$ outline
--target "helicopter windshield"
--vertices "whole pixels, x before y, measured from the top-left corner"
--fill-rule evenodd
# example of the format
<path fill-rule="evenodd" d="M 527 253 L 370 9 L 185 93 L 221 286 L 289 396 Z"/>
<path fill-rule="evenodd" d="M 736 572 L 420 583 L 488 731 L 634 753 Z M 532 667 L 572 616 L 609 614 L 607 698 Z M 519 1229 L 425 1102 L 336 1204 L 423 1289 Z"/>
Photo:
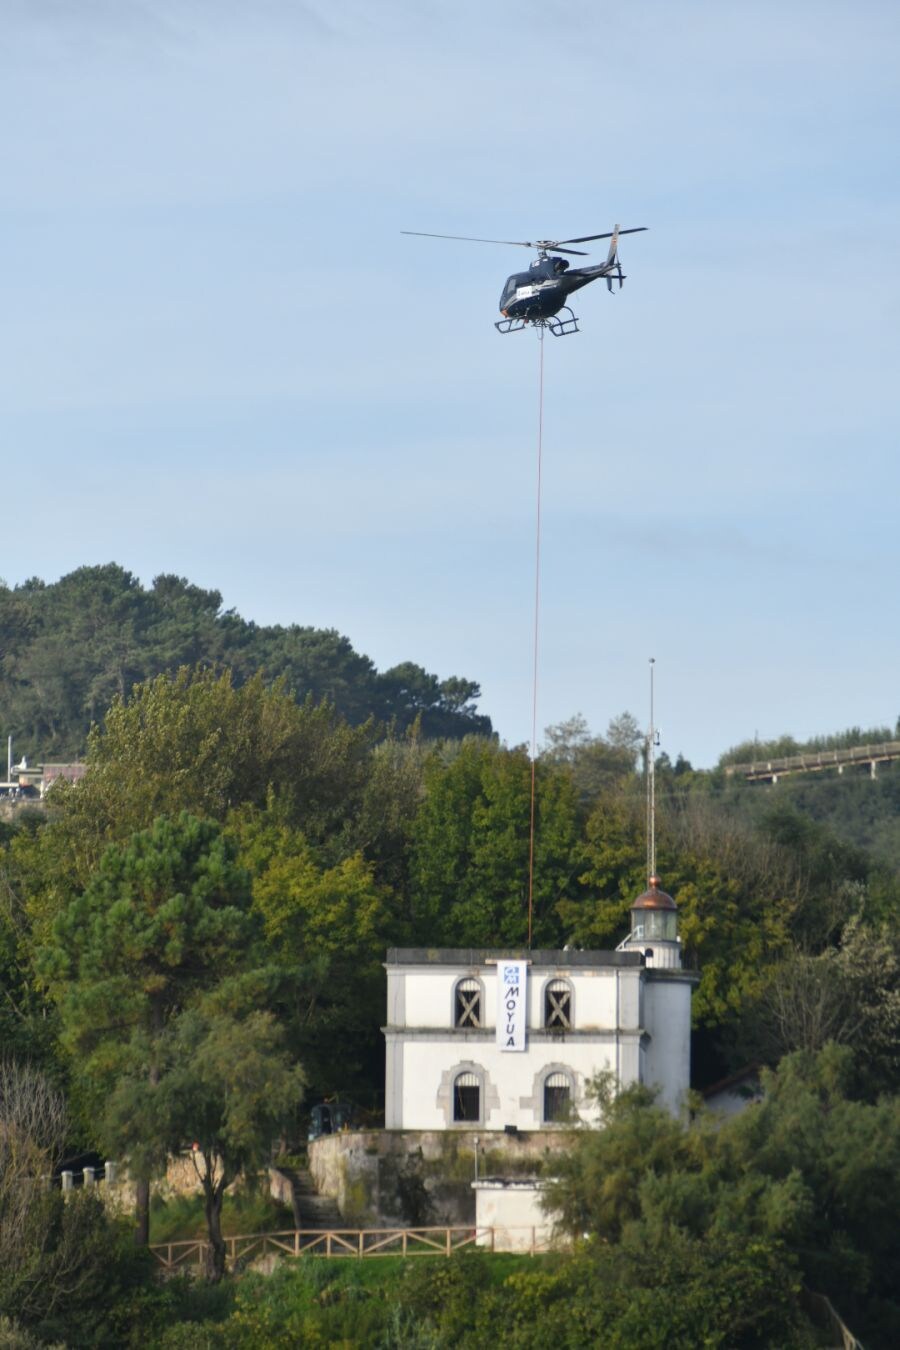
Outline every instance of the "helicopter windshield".
<path fill-rule="evenodd" d="M 517 279 L 515 275 L 508 277 L 501 295 L 500 304 L 501 308 L 514 297 Z"/>

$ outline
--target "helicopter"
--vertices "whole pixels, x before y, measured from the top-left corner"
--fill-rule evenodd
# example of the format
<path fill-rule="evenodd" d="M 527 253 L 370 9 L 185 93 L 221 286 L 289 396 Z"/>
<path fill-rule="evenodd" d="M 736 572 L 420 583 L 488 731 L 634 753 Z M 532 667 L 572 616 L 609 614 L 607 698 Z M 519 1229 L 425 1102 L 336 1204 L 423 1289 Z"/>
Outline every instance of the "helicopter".
<path fill-rule="evenodd" d="M 519 331 L 529 325 L 549 329 L 554 336 L 564 336 L 579 331 L 577 318 L 565 301 L 571 293 L 600 278 L 605 278 L 610 293 L 616 280 L 620 290 L 625 279 L 618 256 L 618 242 L 621 235 L 646 231 L 647 227 L 620 228 L 617 224 L 612 232 L 561 240 L 509 241 L 401 230 L 404 235 L 518 246 L 537 250 L 537 256 L 530 264 L 528 271 L 513 274 L 507 279 L 500 297 L 501 320 L 494 324 L 500 333 Z M 556 255 L 589 256 L 582 250 L 564 246 L 602 239 L 611 241 L 606 261 L 595 265 L 572 268 L 566 258 Z"/>

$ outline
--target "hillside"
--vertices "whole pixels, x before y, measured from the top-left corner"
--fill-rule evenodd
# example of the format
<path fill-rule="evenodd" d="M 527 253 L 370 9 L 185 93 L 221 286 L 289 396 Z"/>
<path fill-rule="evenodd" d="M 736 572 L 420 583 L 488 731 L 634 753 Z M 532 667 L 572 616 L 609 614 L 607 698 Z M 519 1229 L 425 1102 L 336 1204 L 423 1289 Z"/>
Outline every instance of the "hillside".
<path fill-rule="evenodd" d="M 782 779 L 776 784 L 733 782 L 722 788 L 724 797 L 737 805 L 753 821 L 761 821 L 776 808 L 791 810 L 824 827 L 843 843 L 864 851 L 871 859 L 896 874 L 900 871 L 900 763 L 879 765 L 877 778 L 872 780 L 867 767 L 840 775 L 835 772 L 799 774 Z"/>
<path fill-rule="evenodd" d="M 209 1278 L 220 1281 L 228 1258 L 221 1225 L 226 1178 L 266 1164 L 279 1140 L 295 1155 L 306 1137 L 309 1107 L 339 1097 L 377 1112 L 385 1085 L 385 952 L 397 947 L 519 949 L 530 931 L 535 949 L 608 951 L 628 935 L 646 879 L 645 792 L 637 760 L 641 734 L 633 718 L 613 718 L 605 737 L 591 737 L 581 718 L 553 728 L 537 767 L 525 750 L 473 735 L 451 745 L 377 733 L 263 681 L 186 668 L 137 685 L 89 735 L 88 772 L 76 787 L 61 783 L 40 813 L 16 808 L 0 831 L 0 1042 L 27 1074 L 28 1091 L 69 1110 L 68 1138 L 55 1151 L 144 1159 L 156 1170 L 189 1139 L 204 1188 Z M 665 1295 L 647 1317 L 671 1345 L 711 1343 L 698 1293 L 714 1287 L 726 1344 L 808 1345 L 785 1329 L 798 1283 L 824 1291 L 871 1346 L 898 1344 L 896 1207 L 900 1158 L 900 939 L 900 877 L 795 808 L 794 796 L 659 758 L 657 845 L 665 884 L 675 898 L 683 964 L 695 973 L 690 1081 L 700 1090 L 748 1063 L 770 1065 L 766 1103 L 724 1125 L 702 1116 L 678 1122 L 654 1103 L 646 1081 L 609 1098 L 606 1130 L 580 1132 L 567 1169 L 557 1162 L 559 1207 L 569 1232 L 596 1235 L 583 1247 L 588 1266 L 558 1262 L 566 1327 L 580 1305 L 577 1342 L 543 1319 L 548 1287 L 536 1266 L 533 1290 L 518 1284 L 502 1316 L 526 1296 L 540 1344 L 645 1344 L 633 1322 L 614 1340 L 605 1321 L 616 1289 L 628 1313 L 653 1266 Z M 19 1319 L 42 1316 L 57 1274 L 40 1241 L 51 1222 L 104 1273 L 113 1270 L 103 1209 L 79 1211 L 56 1190 L 41 1188 L 40 1222 L 0 1264 L 0 1299 Z M 242 1305 L 216 1344 L 268 1345 L 281 1313 L 264 1308 L 253 1322 Z M 755 1319 L 777 1277 L 773 1335 L 734 1340 L 736 1288 Z M 152 1340 L 141 1292 L 139 1343 L 172 1349 L 208 1343 L 206 1331 Z M 841 803 L 879 784 L 847 775 L 826 785 Z M 564 1073 L 579 1026 L 550 1045 Z M 149 1180 L 135 1209 L 141 1242 L 149 1235 Z M 420 1222 L 420 1194 L 404 1169 L 409 1222 Z M 22 1271 L 38 1270 L 41 1296 L 26 1304 Z M 458 1027 L 467 1041 L 452 1053 L 476 1055 L 481 1028 Z M 673 1308 L 686 1337 L 674 1338 L 660 1316 Z M 358 1301 L 346 1326 L 328 1322 L 329 1344 L 359 1317 Z M 529 829 L 531 783 L 536 789 L 533 855 Z M 462 1345 L 455 1322 L 439 1344 Z M 65 1227 L 83 1212 L 94 1227 Z M 30 1169 L 51 1168 L 49 1148 Z M 101 1343 L 137 1344 L 114 1334 Z"/>
<path fill-rule="evenodd" d="M 0 733 L 14 736 L 16 752 L 45 759 L 66 759 L 82 755 L 90 724 L 101 721 L 114 696 L 126 694 L 135 683 L 182 666 L 228 667 L 239 684 L 261 668 L 270 683 L 282 677 L 297 698 L 328 699 L 351 724 L 359 724 L 371 716 L 404 730 L 419 716 L 425 736 L 457 738 L 472 733 L 491 735 L 491 719 L 476 712 L 479 684 L 461 677 L 439 678 L 410 661 L 382 672 L 337 631 L 295 625 L 260 626 L 222 607 L 222 595 L 173 575 L 156 576 L 149 589 L 119 565 L 85 566 L 49 584 L 35 577 L 13 588 L 0 584 Z"/>
<path fill-rule="evenodd" d="M 411 661 L 381 672 L 338 631 L 299 625 L 261 626 L 222 606 L 222 595 L 173 575 L 161 574 L 147 587 L 122 567 L 114 563 L 80 568 L 51 584 L 34 577 L 13 589 L 0 583 L 0 736 L 13 735 L 16 754 L 47 760 L 82 756 L 91 723 L 102 723 L 112 699 L 148 678 L 183 667 L 230 668 L 237 686 L 261 669 L 268 684 L 282 678 L 299 701 L 327 699 L 354 726 L 370 717 L 403 731 L 418 717 L 424 737 L 458 739 L 468 734 L 492 735 L 491 719 L 477 711 L 479 684 L 465 678 L 440 678 Z M 900 858 L 900 765 L 884 764 L 873 782 L 865 771 L 796 775 L 774 785 L 725 778 L 725 766 L 736 762 L 890 739 L 897 732 L 883 727 L 866 730 L 855 728 L 802 743 L 787 735 L 772 743 L 743 742 L 725 751 L 713 772 L 693 771 L 681 757 L 674 767 L 662 756 L 658 781 L 662 800 L 670 792 L 719 797 L 750 823 L 763 821 L 774 809 L 786 808 L 827 828 L 838 840 L 861 850 L 896 875 Z M 592 737 L 582 718 L 549 729 L 544 759 L 572 766 L 584 805 L 632 764 L 642 736 L 634 718 L 612 725 L 607 737 Z"/>
<path fill-rule="evenodd" d="M 788 733 L 773 740 L 761 741 L 757 739 L 744 741 L 724 752 L 717 763 L 720 768 L 730 765 L 778 759 L 784 757 L 816 753 L 865 745 L 874 745 L 896 739 L 900 734 L 900 717 L 895 727 L 883 726 L 871 728 L 852 727 L 841 732 L 821 735 L 800 742 Z"/>
<path fill-rule="evenodd" d="M 825 827 L 841 842 L 865 851 L 873 859 L 896 874 L 900 868 L 900 763 L 893 761 L 878 764 L 875 778 L 871 775 L 868 761 L 849 768 L 839 775 L 834 769 L 780 776 L 778 781 L 745 782 L 738 776 L 727 778 L 724 772 L 728 766 L 884 743 L 900 738 L 900 720 L 895 727 L 849 728 L 841 732 L 820 736 L 801 742 L 787 734 L 770 742 L 746 741 L 724 752 L 709 779 L 711 787 L 751 820 L 761 821 L 775 809 L 790 810 Z"/>

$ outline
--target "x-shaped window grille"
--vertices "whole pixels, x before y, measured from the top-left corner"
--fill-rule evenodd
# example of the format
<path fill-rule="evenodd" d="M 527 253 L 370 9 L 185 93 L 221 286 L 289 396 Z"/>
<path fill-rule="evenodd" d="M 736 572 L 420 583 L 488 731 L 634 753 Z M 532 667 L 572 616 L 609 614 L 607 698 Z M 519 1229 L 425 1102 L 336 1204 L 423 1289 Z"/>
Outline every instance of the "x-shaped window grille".
<path fill-rule="evenodd" d="M 457 989 L 457 1015 L 456 1022 L 459 1027 L 469 1026 L 480 1027 L 480 990 L 469 991 L 462 989 Z"/>
<path fill-rule="evenodd" d="M 547 994 L 547 1012 L 546 1023 L 547 1027 L 556 1027 L 568 1029 L 571 1027 L 570 1007 L 571 1001 L 571 995 L 569 990 L 560 990 L 548 989 Z"/>

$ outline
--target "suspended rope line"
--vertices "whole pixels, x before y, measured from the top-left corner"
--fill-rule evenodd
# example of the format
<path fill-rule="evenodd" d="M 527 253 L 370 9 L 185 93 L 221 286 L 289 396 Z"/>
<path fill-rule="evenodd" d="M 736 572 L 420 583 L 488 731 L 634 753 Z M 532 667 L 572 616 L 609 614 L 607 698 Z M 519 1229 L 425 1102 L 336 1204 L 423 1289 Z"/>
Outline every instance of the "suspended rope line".
<path fill-rule="evenodd" d="M 534 876 L 536 782 L 539 635 L 541 562 L 542 451 L 544 384 L 544 331 L 542 326 L 538 329 L 539 345 L 539 386 L 537 452 L 534 609 L 533 636 L 531 768 L 528 897 L 528 949 L 532 947 Z"/>

